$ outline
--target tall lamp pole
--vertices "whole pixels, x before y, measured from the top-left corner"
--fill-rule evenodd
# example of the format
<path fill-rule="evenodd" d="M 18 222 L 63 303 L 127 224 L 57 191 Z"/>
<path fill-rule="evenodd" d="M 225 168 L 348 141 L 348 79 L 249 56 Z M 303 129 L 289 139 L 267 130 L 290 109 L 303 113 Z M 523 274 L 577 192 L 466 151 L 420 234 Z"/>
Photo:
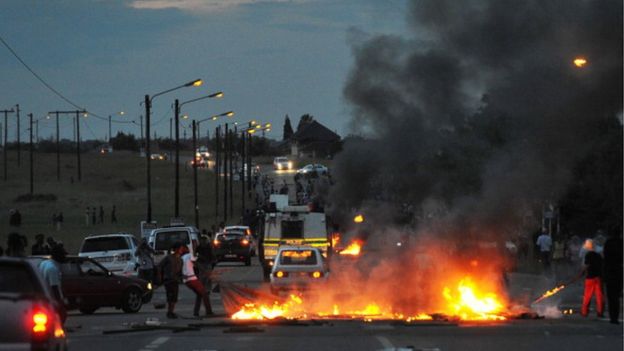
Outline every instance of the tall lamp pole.
<path fill-rule="evenodd" d="M 3 149 L 3 163 L 4 181 L 7 181 L 7 142 L 8 134 L 7 129 L 8 131 L 7 119 L 8 113 L 13 113 L 14 109 L 6 110 L 7 109 L 0 111 L 4 113 L 4 128 Z"/>
<path fill-rule="evenodd" d="M 199 86 L 203 83 L 201 79 L 197 79 L 182 85 L 154 94 L 150 97 L 150 95 L 145 95 L 144 102 L 146 111 L 145 116 L 145 140 L 146 144 L 145 146 L 146 168 L 146 181 L 147 195 L 146 193 L 147 211 L 146 220 L 149 224 L 152 220 L 151 189 L 151 158 L 150 145 L 151 141 L 150 136 L 150 115 L 151 105 L 155 97 L 168 93 L 181 88 L 195 86 Z"/>

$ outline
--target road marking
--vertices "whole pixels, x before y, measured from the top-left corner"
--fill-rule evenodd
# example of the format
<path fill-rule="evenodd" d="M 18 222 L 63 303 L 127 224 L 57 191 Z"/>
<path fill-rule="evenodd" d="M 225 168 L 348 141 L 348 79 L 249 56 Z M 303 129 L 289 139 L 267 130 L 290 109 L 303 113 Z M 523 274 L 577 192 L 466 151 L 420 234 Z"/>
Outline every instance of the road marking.
<path fill-rule="evenodd" d="M 376 338 L 381 344 L 384 349 L 394 349 L 394 347 L 393 345 L 388 338 L 384 337 L 385 336 L 375 335 Z"/>
<path fill-rule="evenodd" d="M 158 337 L 149 344 L 145 346 L 141 349 L 138 351 L 151 351 L 156 349 L 160 346 L 166 342 L 171 338 L 169 337 Z"/>

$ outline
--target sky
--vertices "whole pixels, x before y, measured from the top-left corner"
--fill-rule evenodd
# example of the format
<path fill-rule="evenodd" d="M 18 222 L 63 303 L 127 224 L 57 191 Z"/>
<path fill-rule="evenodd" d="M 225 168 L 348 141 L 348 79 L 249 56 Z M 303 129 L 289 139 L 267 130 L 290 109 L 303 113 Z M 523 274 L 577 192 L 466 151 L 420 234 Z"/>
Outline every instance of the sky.
<path fill-rule="evenodd" d="M 81 139 L 105 139 L 108 134 L 108 115 L 113 117 L 112 135 L 120 131 L 139 135 L 139 116 L 146 112 L 142 103 L 146 94 L 152 95 L 198 78 L 205 82 L 201 87 L 182 89 L 154 98 L 151 129 L 159 137 L 169 137 L 169 120 L 173 115 L 173 100 L 186 101 L 219 91 L 225 92 L 223 99 L 209 99 L 183 105 L 181 113 L 198 120 L 231 110 L 236 111 L 233 121 L 246 122 L 252 119 L 273 124 L 274 128 L 267 136 L 281 140 L 284 115 L 289 115 L 295 127 L 301 114 L 311 114 L 317 120 L 344 137 L 349 133 L 350 108 L 343 97 L 343 86 L 353 65 L 352 44 L 376 34 L 401 34 L 407 31 L 405 16 L 408 0 L 49 0 L 0 0 L 0 37 L 35 74 L 29 71 L 6 46 L 0 43 L 0 110 L 20 107 L 21 139 L 26 140 L 28 133 L 26 126 L 28 112 L 39 120 L 39 136 L 46 139 L 55 133 L 54 119 L 45 119 L 48 111 L 86 109 L 94 114 L 81 120 Z M 68 115 L 61 118 L 61 137 L 73 138 L 73 122 Z M 16 118 L 9 114 L 9 142 L 16 139 Z M 202 131 L 213 129 L 217 122 L 202 123 Z M 182 121 L 181 136 L 190 123 Z M 57 94 L 43 84 L 36 76 L 46 82 Z"/>

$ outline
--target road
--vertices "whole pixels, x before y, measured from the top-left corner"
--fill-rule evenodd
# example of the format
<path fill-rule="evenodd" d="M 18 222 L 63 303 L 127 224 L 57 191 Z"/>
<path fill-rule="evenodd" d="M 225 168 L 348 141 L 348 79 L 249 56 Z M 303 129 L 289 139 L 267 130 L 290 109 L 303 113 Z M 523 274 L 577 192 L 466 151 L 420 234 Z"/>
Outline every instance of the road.
<path fill-rule="evenodd" d="M 291 325 L 265 323 L 243 324 L 234 323 L 224 315 L 219 293 L 213 293 L 210 298 L 219 317 L 206 319 L 192 319 L 193 296 L 186 287 L 180 286 L 181 295 L 176 310 L 182 318 L 175 320 L 165 319 L 165 309 L 156 309 L 152 303 L 145 305 L 138 314 L 125 314 L 114 309 L 101 309 L 92 315 L 82 315 L 77 312 L 70 313 L 66 325 L 71 350 L 95 351 L 102 350 L 251 350 L 400 350 L 509 350 L 622 350 L 622 327 L 592 317 L 585 319 L 577 314 L 558 319 L 516 320 L 506 322 L 457 324 L 432 322 L 405 324 L 388 321 L 378 322 L 344 321 L 301 322 Z M 261 287 L 261 269 L 256 259 L 250 267 L 235 263 L 217 265 L 221 281 L 234 282 L 252 287 Z M 143 325 L 149 320 L 167 327 L 186 327 L 199 324 L 196 329 L 176 332 L 169 330 L 131 331 L 131 325 Z M 161 288 L 156 290 L 153 302 L 164 302 L 164 293 Z"/>

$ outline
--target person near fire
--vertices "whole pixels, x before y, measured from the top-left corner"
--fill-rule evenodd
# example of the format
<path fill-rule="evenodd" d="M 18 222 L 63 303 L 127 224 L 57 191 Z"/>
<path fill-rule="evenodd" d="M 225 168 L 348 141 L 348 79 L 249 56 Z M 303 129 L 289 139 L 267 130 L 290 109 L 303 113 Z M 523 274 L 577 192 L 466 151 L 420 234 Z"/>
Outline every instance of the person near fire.
<path fill-rule="evenodd" d="M 584 292 L 581 312 L 582 316 L 587 317 L 589 312 L 589 306 L 592 298 L 595 294 L 596 305 L 596 309 L 598 317 L 603 317 L 604 304 L 602 286 L 602 256 L 595 251 L 594 243 L 592 239 L 587 239 L 585 242 L 583 247 L 586 251 L 584 259 L 584 267 L 580 273 L 579 277 L 585 274 Z"/>
<path fill-rule="evenodd" d="M 189 251 L 187 247 L 183 245 L 183 252 L 182 259 L 183 263 L 182 272 L 183 281 L 188 288 L 195 293 L 196 296 L 193 315 L 198 318 L 202 300 L 205 308 L 206 316 L 212 316 L 213 314 L 209 298 L 209 294 L 205 287 L 195 273 L 195 269 L 194 265 L 195 259 Z M 195 248 L 196 246 L 196 241 L 192 241 Z"/>
<path fill-rule="evenodd" d="M 169 253 L 159 264 L 159 270 L 161 273 L 162 277 L 161 281 L 165 287 L 167 303 L 167 318 L 173 319 L 177 318 L 175 311 L 175 306 L 178 300 L 179 284 L 182 274 L 182 263 L 181 255 L 183 254 L 185 246 L 180 242 L 175 242 L 171 247 Z"/>
<path fill-rule="evenodd" d="M 622 237 L 617 232 L 613 231 L 605 243 L 603 252 L 604 256 L 604 277 L 606 288 L 609 315 L 611 324 L 619 324 L 620 300 L 620 296 L 622 295 L 624 271 L 623 262 L 623 244 Z"/>
<path fill-rule="evenodd" d="M 542 263 L 544 270 L 547 271 L 550 269 L 551 251 L 552 243 L 552 239 L 549 233 L 544 229 L 542 229 L 542 233 L 537 239 L 536 244 L 539 248 L 540 254 L 540 260 Z"/>

